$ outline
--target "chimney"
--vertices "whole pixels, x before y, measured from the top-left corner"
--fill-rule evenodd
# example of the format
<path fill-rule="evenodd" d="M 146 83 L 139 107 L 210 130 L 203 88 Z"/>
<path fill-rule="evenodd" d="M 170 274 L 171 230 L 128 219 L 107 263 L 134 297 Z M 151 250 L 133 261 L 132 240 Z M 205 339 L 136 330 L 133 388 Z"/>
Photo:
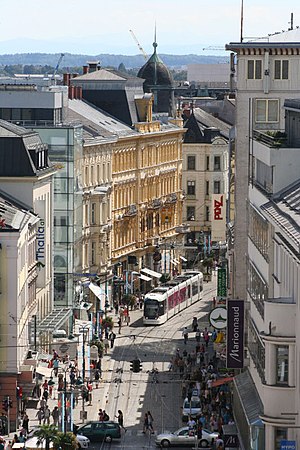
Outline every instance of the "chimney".
<path fill-rule="evenodd" d="M 83 87 L 79 86 L 77 88 L 78 92 L 77 90 L 77 98 L 80 100 L 82 100 L 82 88 Z"/>
<path fill-rule="evenodd" d="M 69 98 L 70 100 L 74 99 L 74 86 L 70 85 L 69 85 L 69 91 L 68 89 Z"/>
<path fill-rule="evenodd" d="M 89 69 L 88 69 L 90 73 L 99 70 L 100 66 L 100 62 L 98 61 L 90 61 L 92 62 L 88 62 Z"/>
<path fill-rule="evenodd" d="M 70 79 L 71 77 L 69 73 L 64 73 L 63 76 L 63 85 L 65 86 L 69 86 L 70 84 Z"/>
<path fill-rule="evenodd" d="M 88 65 L 84 65 L 83 68 L 83 75 L 87 74 L 88 72 L 89 74 L 89 66 Z"/>

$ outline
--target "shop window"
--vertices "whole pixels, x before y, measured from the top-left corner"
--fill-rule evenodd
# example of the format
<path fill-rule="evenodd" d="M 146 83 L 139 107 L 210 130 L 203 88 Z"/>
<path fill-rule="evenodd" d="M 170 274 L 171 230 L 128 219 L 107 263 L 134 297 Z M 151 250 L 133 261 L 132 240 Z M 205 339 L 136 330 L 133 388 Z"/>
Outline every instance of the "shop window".
<path fill-rule="evenodd" d="M 262 77 L 262 61 L 260 60 L 248 60 L 247 74 L 247 78 L 250 79 L 261 79 Z"/>

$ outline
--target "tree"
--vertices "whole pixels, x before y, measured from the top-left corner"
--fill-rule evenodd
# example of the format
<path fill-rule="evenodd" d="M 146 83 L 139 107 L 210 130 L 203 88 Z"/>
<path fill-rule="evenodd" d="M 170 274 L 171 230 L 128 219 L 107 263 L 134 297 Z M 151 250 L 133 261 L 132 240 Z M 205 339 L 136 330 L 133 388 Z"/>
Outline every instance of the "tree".
<path fill-rule="evenodd" d="M 50 450 L 50 442 L 51 442 L 55 443 L 58 435 L 58 431 L 56 426 L 52 425 L 41 425 L 38 429 L 34 431 L 34 436 L 38 438 L 39 443 L 44 443 L 45 441 L 45 448 L 46 450 Z"/>
<path fill-rule="evenodd" d="M 61 448 L 63 450 L 75 450 L 78 448 L 78 444 L 76 438 L 76 436 L 71 432 L 69 432 L 65 433 L 59 432 L 55 438 L 54 443 L 54 448 L 57 449 Z"/>
<path fill-rule="evenodd" d="M 122 73 L 127 73 L 126 68 L 123 62 L 121 62 L 118 67 L 118 71 Z"/>

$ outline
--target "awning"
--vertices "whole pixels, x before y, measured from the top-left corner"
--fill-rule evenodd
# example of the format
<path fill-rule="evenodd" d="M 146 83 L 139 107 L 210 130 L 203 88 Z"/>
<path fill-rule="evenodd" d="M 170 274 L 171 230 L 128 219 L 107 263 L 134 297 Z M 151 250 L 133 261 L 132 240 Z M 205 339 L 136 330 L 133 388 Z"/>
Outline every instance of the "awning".
<path fill-rule="evenodd" d="M 69 318 L 72 314 L 72 309 L 70 308 L 63 308 L 59 309 L 53 309 L 49 315 L 38 324 L 38 332 L 42 333 L 45 332 L 52 332 L 57 329 L 60 329 L 61 326 L 66 323 Z"/>
<path fill-rule="evenodd" d="M 185 262 L 188 260 L 184 257 L 182 256 L 181 256 L 180 255 L 180 259 Z"/>
<path fill-rule="evenodd" d="M 37 367 L 36 368 L 36 373 L 37 373 L 47 378 L 50 378 L 52 374 L 52 369 L 47 367 L 39 366 Z M 52 358 L 52 354 L 51 356 L 50 360 Z"/>
<path fill-rule="evenodd" d="M 142 268 L 141 271 L 146 273 L 148 275 L 155 278 L 159 278 L 160 279 L 162 275 L 162 274 L 155 271 L 151 270 L 147 268 Z"/>
<path fill-rule="evenodd" d="M 139 278 L 145 281 L 150 281 L 153 279 L 150 277 L 145 276 L 147 275 L 140 274 L 139 276 L 138 274 L 138 278 Z"/>
<path fill-rule="evenodd" d="M 88 286 L 90 290 L 94 293 L 95 296 L 101 300 L 103 295 L 105 296 L 104 292 L 103 291 L 99 286 L 91 282 L 90 282 Z"/>
<path fill-rule="evenodd" d="M 238 395 L 238 398 L 236 403 L 238 408 L 239 401 L 241 405 L 241 409 L 244 413 L 246 420 L 250 426 L 255 420 L 259 419 L 263 411 L 263 405 L 257 390 L 248 370 L 234 377 L 234 386 Z"/>
<path fill-rule="evenodd" d="M 212 383 L 212 387 L 217 387 L 230 382 L 233 381 L 234 377 L 223 377 L 225 378 L 221 378 L 217 380 Z"/>

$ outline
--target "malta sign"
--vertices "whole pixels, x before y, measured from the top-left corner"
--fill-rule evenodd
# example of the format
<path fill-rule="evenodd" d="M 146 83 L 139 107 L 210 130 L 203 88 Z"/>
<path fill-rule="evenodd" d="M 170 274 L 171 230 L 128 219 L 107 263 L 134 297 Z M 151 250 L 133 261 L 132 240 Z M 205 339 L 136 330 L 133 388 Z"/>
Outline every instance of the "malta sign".
<path fill-rule="evenodd" d="M 226 367 L 232 369 L 242 369 L 244 364 L 244 300 L 237 300 L 227 299 L 227 360 Z"/>
<path fill-rule="evenodd" d="M 227 312 L 226 308 L 222 307 L 217 307 L 212 310 L 209 315 L 209 321 L 212 327 L 219 330 L 227 327 Z"/>
<path fill-rule="evenodd" d="M 212 208 L 211 231 L 211 240 L 217 242 L 226 240 L 226 199 L 224 194 L 212 194 Z"/>

